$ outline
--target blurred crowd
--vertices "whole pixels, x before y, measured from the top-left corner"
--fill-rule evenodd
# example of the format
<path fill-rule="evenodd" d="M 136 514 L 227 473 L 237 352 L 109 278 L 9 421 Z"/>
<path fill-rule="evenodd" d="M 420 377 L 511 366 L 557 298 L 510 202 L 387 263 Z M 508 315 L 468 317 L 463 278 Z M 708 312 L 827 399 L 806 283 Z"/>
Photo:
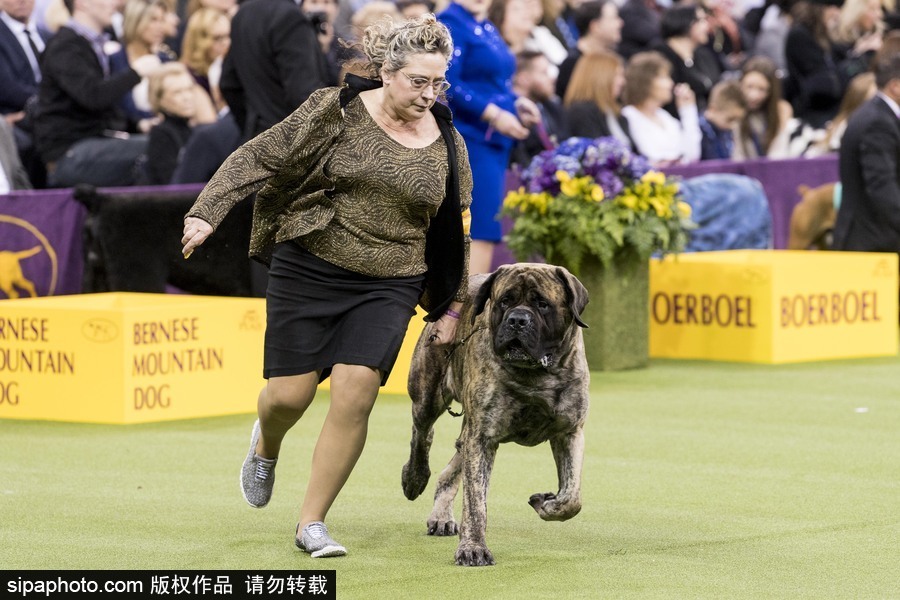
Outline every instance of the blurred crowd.
<path fill-rule="evenodd" d="M 337 84 L 353 62 L 356 42 L 369 23 L 385 18 L 397 20 L 447 9 L 449 4 L 420 0 L 267 0 L 21 0 L 0 0 L 0 177 L 0 193 L 18 189 L 90 185 L 117 186 L 205 182 L 238 145 L 287 116 L 316 89 Z M 492 0 L 485 14 L 516 60 L 511 83 L 515 96 L 533 101 L 541 117 L 522 122 L 529 134 L 516 140 L 509 162 L 525 166 L 535 154 L 570 136 L 617 136 L 658 166 L 712 159 L 782 158 L 819 155 L 838 150 L 849 116 L 877 91 L 872 67 L 875 57 L 900 52 L 900 14 L 895 0 L 708 0 L 694 3 L 665 0 Z"/>

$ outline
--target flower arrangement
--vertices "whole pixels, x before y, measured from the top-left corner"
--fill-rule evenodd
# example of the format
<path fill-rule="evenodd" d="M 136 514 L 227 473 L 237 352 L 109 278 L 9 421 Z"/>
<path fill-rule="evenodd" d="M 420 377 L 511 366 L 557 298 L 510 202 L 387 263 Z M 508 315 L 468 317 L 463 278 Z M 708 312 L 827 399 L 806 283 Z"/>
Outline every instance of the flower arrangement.
<path fill-rule="evenodd" d="M 513 228 L 506 237 L 507 245 L 520 261 L 539 254 L 548 262 L 562 264 L 577 275 L 586 258 L 595 257 L 606 267 L 620 250 L 633 249 L 642 260 L 656 254 L 682 251 L 692 226 L 690 205 L 680 200 L 678 182 L 651 168 L 645 158 L 630 151 L 627 146 L 614 137 L 593 138 L 569 138 L 555 149 L 541 152 L 521 174 L 522 186 L 505 197 L 500 214 L 514 218 Z"/>

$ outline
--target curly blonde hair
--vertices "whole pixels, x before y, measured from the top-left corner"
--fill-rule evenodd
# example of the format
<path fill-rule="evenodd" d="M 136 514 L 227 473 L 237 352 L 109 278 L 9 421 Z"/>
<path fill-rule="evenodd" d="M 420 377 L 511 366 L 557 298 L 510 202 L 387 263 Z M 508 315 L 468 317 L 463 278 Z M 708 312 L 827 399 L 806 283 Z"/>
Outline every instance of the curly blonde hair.
<path fill-rule="evenodd" d="M 382 69 L 391 72 L 395 72 L 407 66 L 410 56 L 417 54 L 428 54 L 438 52 L 448 61 L 453 51 L 453 42 L 449 31 L 445 25 L 439 22 L 433 14 L 425 14 L 418 18 L 395 24 L 391 19 L 381 19 L 367 28 L 358 46 L 365 58 L 356 64 L 370 76 L 379 77 Z"/>

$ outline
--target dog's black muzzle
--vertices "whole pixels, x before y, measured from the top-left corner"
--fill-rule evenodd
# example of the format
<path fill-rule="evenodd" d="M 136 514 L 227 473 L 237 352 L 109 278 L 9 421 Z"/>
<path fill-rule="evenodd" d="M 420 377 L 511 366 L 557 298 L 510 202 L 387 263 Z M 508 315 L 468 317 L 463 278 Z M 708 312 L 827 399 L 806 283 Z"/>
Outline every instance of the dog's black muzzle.
<path fill-rule="evenodd" d="M 516 366 L 533 368 L 540 365 L 542 357 L 541 346 L 538 333 L 539 328 L 533 312 L 524 308 L 513 308 L 506 312 L 499 325 L 494 341 L 494 348 L 497 355 L 508 364 Z"/>

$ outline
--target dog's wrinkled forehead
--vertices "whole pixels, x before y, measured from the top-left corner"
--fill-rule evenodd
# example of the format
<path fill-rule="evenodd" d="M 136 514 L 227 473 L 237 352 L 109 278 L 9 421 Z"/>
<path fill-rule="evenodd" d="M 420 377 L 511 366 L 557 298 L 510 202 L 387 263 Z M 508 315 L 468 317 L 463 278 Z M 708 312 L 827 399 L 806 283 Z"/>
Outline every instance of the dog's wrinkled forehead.
<path fill-rule="evenodd" d="M 501 273 L 492 289 L 492 298 L 495 302 L 501 298 L 512 300 L 518 303 L 526 301 L 536 295 L 545 297 L 550 293 L 555 293 L 561 290 L 560 282 L 549 272 L 542 269 L 522 269 Z"/>

